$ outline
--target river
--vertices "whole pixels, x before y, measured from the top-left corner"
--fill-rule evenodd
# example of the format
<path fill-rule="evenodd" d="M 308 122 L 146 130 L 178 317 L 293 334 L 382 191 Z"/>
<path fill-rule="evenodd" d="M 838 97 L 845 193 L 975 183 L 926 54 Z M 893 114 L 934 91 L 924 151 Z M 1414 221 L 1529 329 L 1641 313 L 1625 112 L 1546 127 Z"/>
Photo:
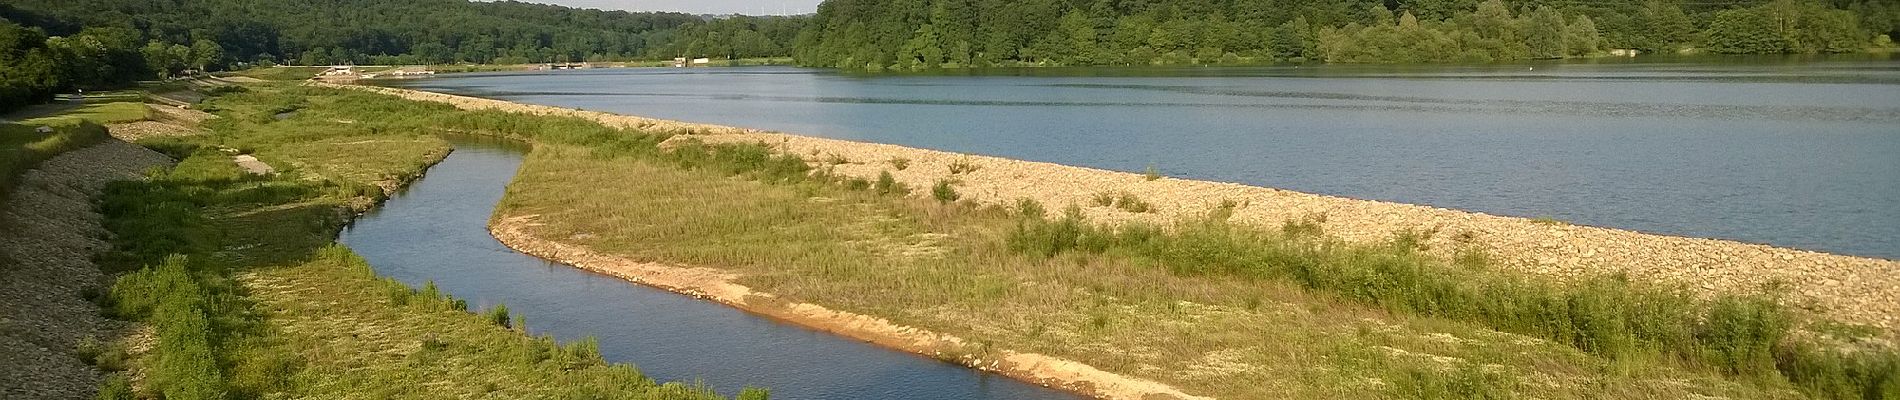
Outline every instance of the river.
<path fill-rule="evenodd" d="M 551 334 L 564 343 L 588 336 L 597 337 L 603 357 L 610 362 L 630 363 L 658 381 L 702 382 L 730 397 L 746 386 L 766 387 L 775 399 L 1077 399 L 1073 395 L 1000 376 L 766 319 L 719 304 L 644 286 L 518 253 L 497 242 L 485 229 L 489 218 L 523 159 L 525 146 L 472 139 L 457 139 L 454 152 L 421 179 L 381 207 L 357 219 L 338 239 L 369 261 L 376 273 L 419 287 L 429 281 L 479 310 L 502 304 L 524 318 L 531 334 Z"/>
<path fill-rule="evenodd" d="M 1900 87 L 1900 59 L 1888 56 L 1827 59 L 1705 58 L 1654 62 L 1615 60 L 1475 66 L 1293 66 L 1242 68 L 1018 69 L 925 74 L 863 75 L 787 67 L 671 69 L 625 69 L 469 74 L 390 83 L 395 86 L 531 103 L 1136 172 L 1152 167 L 1169 176 L 1241 183 L 1356 198 L 1401 202 L 1673 235 L 1719 238 L 1844 254 L 1900 259 Z"/>

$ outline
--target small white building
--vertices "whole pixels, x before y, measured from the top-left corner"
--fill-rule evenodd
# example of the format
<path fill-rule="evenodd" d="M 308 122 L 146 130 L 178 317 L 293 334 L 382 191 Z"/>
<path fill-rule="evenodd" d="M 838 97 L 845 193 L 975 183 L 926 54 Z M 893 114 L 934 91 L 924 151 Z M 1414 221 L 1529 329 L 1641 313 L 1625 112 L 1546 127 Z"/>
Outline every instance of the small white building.
<path fill-rule="evenodd" d="M 696 58 L 692 60 L 692 65 L 708 65 L 712 61 L 708 58 Z"/>

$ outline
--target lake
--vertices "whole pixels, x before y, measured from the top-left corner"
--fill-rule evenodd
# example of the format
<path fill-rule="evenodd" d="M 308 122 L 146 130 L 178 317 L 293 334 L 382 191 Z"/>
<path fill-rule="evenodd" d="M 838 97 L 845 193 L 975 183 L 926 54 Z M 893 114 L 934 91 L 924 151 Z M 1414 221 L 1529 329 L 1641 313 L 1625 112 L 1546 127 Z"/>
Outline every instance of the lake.
<path fill-rule="evenodd" d="M 1169 176 L 1240 183 L 1364 199 L 1392 201 L 1673 235 L 1719 238 L 1852 255 L 1900 259 L 1900 60 L 1889 55 L 1814 59 L 1754 58 L 1601 60 L 1477 66 L 1374 67 L 1364 66 L 1292 66 L 1236 68 L 1022 69 L 871 75 L 786 67 L 670 69 L 617 69 L 453 75 L 389 85 L 530 103 L 1135 172 L 1152 167 Z"/>

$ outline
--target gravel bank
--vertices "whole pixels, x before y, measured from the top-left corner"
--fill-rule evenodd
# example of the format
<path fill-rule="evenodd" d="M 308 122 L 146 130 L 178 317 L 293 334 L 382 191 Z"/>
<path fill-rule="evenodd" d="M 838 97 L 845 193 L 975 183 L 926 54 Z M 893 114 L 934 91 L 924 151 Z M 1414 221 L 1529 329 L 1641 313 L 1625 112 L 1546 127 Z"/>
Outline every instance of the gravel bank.
<path fill-rule="evenodd" d="M 1506 268 L 1561 280 L 1620 273 L 1638 280 L 1682 286 L 1697 294 L 1777 292 L 1793 305 L 1839 321 L 1881 327 L 1889 337 L 1900 336 L 1900 262 L 1782 248 L 1724 240 L 1657 235 L 1625 230 L 1575 225 L 1415 205 L 1343 198 L 1229 183 L 1163 178 L 1151 180 L 1140 174 L 795 135 L 712 125 L 687 123 L 392 88 L 318 84 L 324 86 L 378 92 L 414 100 L 448 103 L 464 109 L 485 109 L 587 118 L 612 126 L 694 134 L 689 138 L 713 143 L 756 142 L 818 162 L 840 174 L 872 179 L 885 170 L 915 189 L 912 195 L 929 196 L 928 188 L 941 179 L 955 179 L 963 198 L 982 203 L 1007 204 L 1024 198 L 1037 200 L 1052 209 L 1078 204 L 1096 221 L 1145 221 L 1157 223 L 1199 217 L 1228 200 L 1240 205 L 1232 219 L 1274 230 L 1287 221 L 1322 218 L 1325 232 L 1346 240 L 1363 243 L 1390 240 L 1398 231 L 1435 232 L 1427 242 L 1432 251 L 1448 255 L 1459 249 L 1481 249 Z M 1090 207 L 1096 194 L 1126 192 L 1154 206 L 1152 213 L 1132 213 L 1109 207 Z M 905 159 L 909 167 L 898 171 L 892 159 Z M 953 163 L 962 169 L 970 171 L 952 174 Z"/>
<path fill-rule="evenodd" d="M 92 399 L 101 378 L 100 372 L 73 355 L 77 343 L 88 337 L 108 341 L 121 325 L 102 317 L 98 307 L 81 296 L 84 289 L 101 287 L 107 279 L 91 261 L 93 256 L 107 248 L 100 215 L 94 210 L 93 199 L 108 182 L 139 178 L 146 169 L 168 165 L 172 160 L 156 152 L 118 140 L 108 140 L 97 145 L 55 156 L 23 175 L 0 215 L 0 227 L 6 234 L 0 242 L 0 259 L 8 263 L 0 269 L 0 371 L 0 399 Z"/>

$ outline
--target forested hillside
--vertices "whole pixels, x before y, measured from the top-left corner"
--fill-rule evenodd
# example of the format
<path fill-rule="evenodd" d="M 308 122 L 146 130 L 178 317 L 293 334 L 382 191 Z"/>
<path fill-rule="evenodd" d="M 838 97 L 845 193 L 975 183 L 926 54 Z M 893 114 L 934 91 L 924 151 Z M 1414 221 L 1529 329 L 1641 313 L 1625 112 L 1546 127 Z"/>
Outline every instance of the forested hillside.
<path fill-rule="evenodd" d="M 737 17 L 712 19 L 686 14 L 588 10 L 517 2 L 474 2 L 463 0 L 9 0 L 0 4 L 0 85 L 0 110 L 47 99 L 54 93 L 80 88 L 111 87 L 191 70 L 218 70 L 241 64 L 434 64 L 464 62 L 497 64 L 673 58 L 678 56 L 755 57 L 788 55 L 805 19 L 786 17 Z"/>
<path fill-rule="evenodd" d="M 1645 52 L 1782 53 L 1851 52 L 1892 45 L 1888 38 L 1900 23 L 1900 3 L 1892 0 L 1512 0 L 1030 0 L 827 0 L 798 40 L 797 57 L 806 65 L 874 69 L 904 69 L 1032 63 L 1046 65 L 1135 65 L 1287 60 L 1342 62 L 1477 62 L 1593 55 L 1609 49 L 1637 49 Z"/>

